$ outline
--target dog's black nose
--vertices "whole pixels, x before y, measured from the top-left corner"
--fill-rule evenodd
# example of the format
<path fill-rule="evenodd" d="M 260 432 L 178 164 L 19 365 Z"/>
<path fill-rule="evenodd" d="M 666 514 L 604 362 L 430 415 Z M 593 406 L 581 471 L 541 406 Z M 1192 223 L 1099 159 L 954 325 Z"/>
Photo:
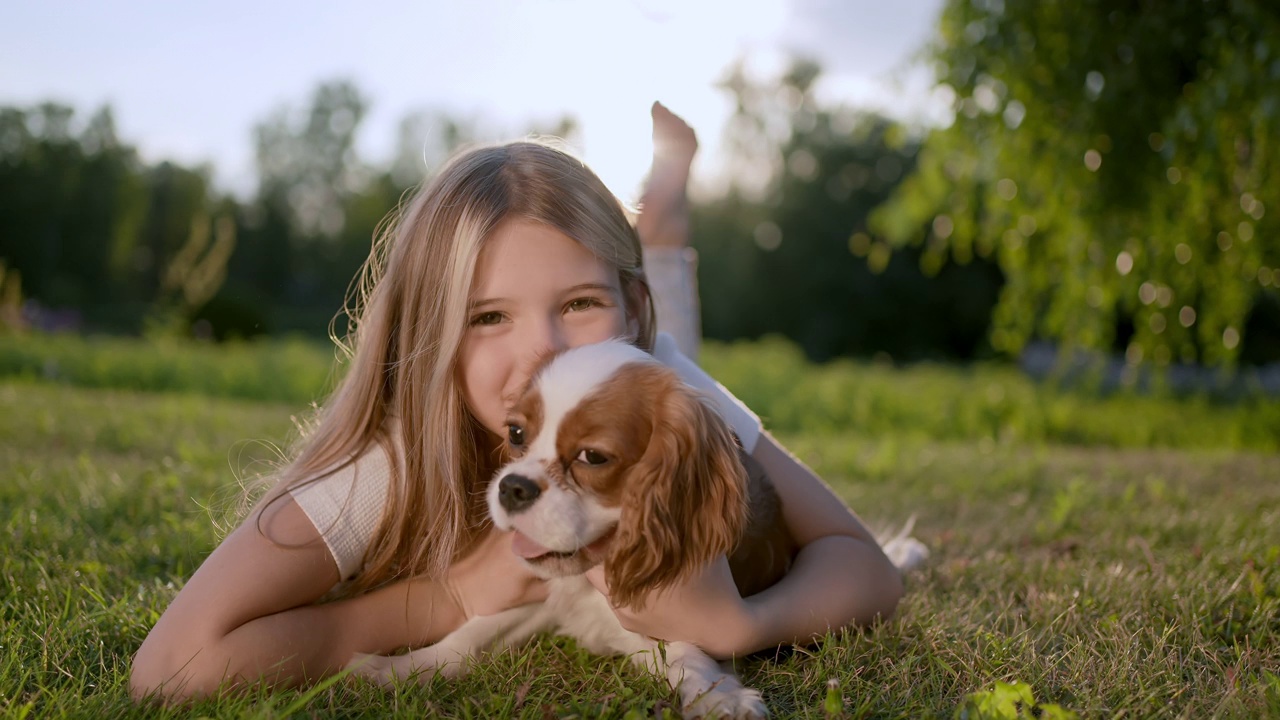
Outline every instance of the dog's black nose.
<path fill-rule="evenodd" d="M 541 493 L 539 486 L 532 480 L 524 476 L 516 474 L 510 474 L 503 477 L 499 482 L 499 498 L 501 506 L 509 513 L 515 513 L 524 509 L 533 503 Z"/>

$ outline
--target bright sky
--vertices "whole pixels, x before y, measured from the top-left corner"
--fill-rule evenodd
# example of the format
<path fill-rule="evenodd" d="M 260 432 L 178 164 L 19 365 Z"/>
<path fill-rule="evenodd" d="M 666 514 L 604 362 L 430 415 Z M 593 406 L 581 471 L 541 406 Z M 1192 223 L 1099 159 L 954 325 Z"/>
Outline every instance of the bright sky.
<path fill-rule="evenodd" d="M 122 139 L 138 145 L 147 161 L 212 162 L 219 186 L 247 194 L 255 187 L 251 126 L 281 106 L 303 107 L 317 83 L 341 77 L 353 80 L 372 104 L 358 137 L 361 158 L 381 166 L 391 162 L 400 119 L 415 110 L 434 109 L 475 117 L 508 136 L 569 113 L 580 121 L 584 157 L 616 192 L 631 199 L 646 169 L 651 151 L 647 111 L 658 98 L 693 124 L 704 146 L 695 173 L 713 177 L 720 166 L 717 139 L 732 109 L 728 98 L 713 86 L 728 65 L 741 56 L 762 77 L 776 72 L 791 51 L 818 58 L 827 72 L 819 93 L 826 99 L 880 110 L 925 123 L 937 114 L 924 70 L 910 67 L 914 54 L 930 38 L 942 0 L 380 0 L 358 3 L 240 0 L 198 3 L 151 0 L 105 3 L 64 0 L 7 0 L 0 5 L 0 105 L 30 105 L 50 98 L 70 104 L 84 115 L 106 102 L 112 104 Z"/>

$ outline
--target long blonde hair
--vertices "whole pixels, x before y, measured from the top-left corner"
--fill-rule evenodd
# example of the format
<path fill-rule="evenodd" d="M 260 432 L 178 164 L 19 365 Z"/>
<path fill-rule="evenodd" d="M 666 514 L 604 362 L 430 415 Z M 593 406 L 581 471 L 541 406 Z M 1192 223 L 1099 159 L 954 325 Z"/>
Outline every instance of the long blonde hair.
<path fill-rule="evenodd" d="M 283 469 L 277 492 L 315 480 L 348 465 L 378 442 L 391 458 L 392 478 L 381 524 L 348 591 L 357 592 L 399 577 L 427 574 L 437 576 L 472 546 L 487 524 L 483 496 L 495 464 L 488 433 L 471 417 L 456 379 L 457 358 L 467 324 L 467 308 L 477 258 L 488 236 L 505 219 L 515 217 L 541 222 L 576 240 L 618 274 L 629 312 L 639 323 L 638 346 L 651 350 L 654 330 L 653 307 L 643 275 L 640 244 L 621 203 L 581 161 L 555 147 L 534 140 L 468 150 L 453 158 L 380 233 L 353 289 L 346 339 L 334 338 L 350 356 L 345 374 L 298 445 L 296 457 Z M 403 448 L 403 465 L 399 461 L 396 446 Z"/>

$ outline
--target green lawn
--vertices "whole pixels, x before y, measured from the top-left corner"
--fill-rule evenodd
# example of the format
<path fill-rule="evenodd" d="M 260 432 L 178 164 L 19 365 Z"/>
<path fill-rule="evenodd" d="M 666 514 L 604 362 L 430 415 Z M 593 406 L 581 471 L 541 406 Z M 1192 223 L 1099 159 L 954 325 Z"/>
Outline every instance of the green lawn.
<path fill-rule="evenodd" d="M 739 672 L 763 692 L 776 717 L 950 717 L 971 693 L 989 690 L 999 681 L 1028 683 L 1039 702 L 1059 704 L 1084 716 L 1280 717 L 1280 474 L 1274 400 L 1224 404 L 1205 399 L 1093 397 L 1040 388 L 1003 369 L 920 368 L 904 371 L 854 364 L 799 369 L 783 347 L 767 345 L 709 349 L 707 365 L 772 419 L 786 443 L 812 464 L 871 525 L 890 528 L 917 514 L 916 533 L 935 553 L 908 581 L 908 595 L 895 618 L 869 631 L 844 633 L 782 659 L 746 661 Z M 651 717 L 673 708 L 674 694 L 619 661 L 597 662 L 564 641 L 543 640 L 526 650 L 497 656 L 469 679 L 388 693 L 345 681 L 307 693 L 254 691 L 175 710 L 133 706 L 125 693 L 129 659 L 158 615 L 239 512 L 240 479 L 266 470 L 316 389 L 255 383 L 250 370 L 278 351 L 190 349 L 190 380 L 174 369 L 164 383 L 108 381 L 59 369 L 33 372 L 3 365 L 19 351 L 0 341 L 0 714 L 5 716 L 358 717 L 627 717 Z M 154 349 L 112 345 L 119 367 L 145 366 Z M 314 381 L 323 383 L 327 351 L 295 350 Z M 66 354 L 87 366 L 108 366 L 93 347 L 68 340 Z M 243 369 L 217 382 L 199 367 L 217 367 L 220 356 Z"/>

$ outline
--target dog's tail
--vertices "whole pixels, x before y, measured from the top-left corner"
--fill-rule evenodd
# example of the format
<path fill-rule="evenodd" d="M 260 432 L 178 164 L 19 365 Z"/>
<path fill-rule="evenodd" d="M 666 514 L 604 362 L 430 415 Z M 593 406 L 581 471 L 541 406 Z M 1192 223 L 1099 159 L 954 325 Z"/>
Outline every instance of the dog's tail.
<path fill-rule="evenodd" d="M 891 535 L 884 533 L 876 533 L 876 539 L 882 549 L 891 562 L 902 572 L 906 572 L 921 565 L 929 556 L 929 550 L 923 543 L 910 535 L 916 520 L 916 516 L 912 515 L 901 529 Z"/>

